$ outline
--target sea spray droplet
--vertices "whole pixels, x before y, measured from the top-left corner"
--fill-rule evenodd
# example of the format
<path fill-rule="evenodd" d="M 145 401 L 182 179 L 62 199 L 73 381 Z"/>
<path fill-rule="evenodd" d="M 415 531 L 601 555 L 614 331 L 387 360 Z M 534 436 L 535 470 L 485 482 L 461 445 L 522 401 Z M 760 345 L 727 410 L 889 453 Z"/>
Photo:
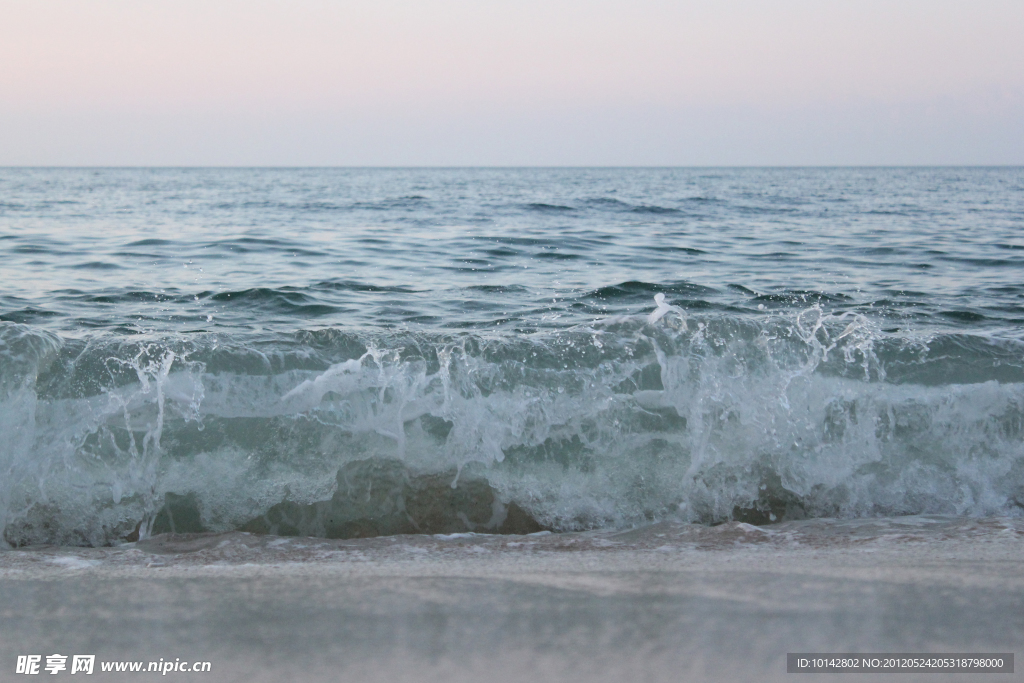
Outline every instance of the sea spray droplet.
<path fill-rule="evenodd" d="M 653 297 L 656 305 L 656 309 L 650 313 L 647 320 L 649 324 L 654 324 L 670 312 L 674 312 L 680 316 L 684 321 L 686 317 L 685 311 L 679 307 L 665 303 L 665 295 L 659 292 Z"/>

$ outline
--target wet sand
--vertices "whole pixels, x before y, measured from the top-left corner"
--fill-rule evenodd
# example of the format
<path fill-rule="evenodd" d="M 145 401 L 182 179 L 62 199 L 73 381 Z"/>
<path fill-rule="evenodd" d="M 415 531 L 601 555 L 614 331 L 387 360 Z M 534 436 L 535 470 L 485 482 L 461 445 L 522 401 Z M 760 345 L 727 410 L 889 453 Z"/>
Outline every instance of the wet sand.
<path fill-rule="evenodd" d="M 760 527 L 732 523 L 710 528 L 665 522 L 634 531 L 516 536 L 465 535 L 333 540 L 230 534 L 163 536 L 114 548 L 89 549 L 40 547 L 0 552 L 0 680 L 27 680 L 14 674 L 17 654 L 96 654 L 98 660 L 210 660 L 212 674 L 168 674 L 163 680 L 258 681 L 754 681 L 835 679 L 836 674 L 786 674 L 786 652 L 1024 652 L 1024 519 L 904 518 L 854 521 L 811 520 Z M 980 680 L 977 674 L 902 674 L 897 681 Z M 157 674 L 97 673 L 87 681 L 152 679 Z M 1019 674 L 979 676 L 984 681 L 1019 680 Z M 892 680 L 894 676 L 861 674 L 856 681 Z"/>

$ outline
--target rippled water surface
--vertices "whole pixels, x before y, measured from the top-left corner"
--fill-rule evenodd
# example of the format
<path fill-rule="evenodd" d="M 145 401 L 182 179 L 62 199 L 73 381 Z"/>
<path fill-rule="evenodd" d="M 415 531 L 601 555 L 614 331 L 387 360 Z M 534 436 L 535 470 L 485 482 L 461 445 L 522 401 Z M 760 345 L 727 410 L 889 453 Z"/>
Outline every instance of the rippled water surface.
<path fill-rule="evenodd" d="M 207 332 L 327 326 L 426 329 L 560 328 L 612 313 L 636 312 L 650 301 L 650 291 L 666 291 L 703 310 L 747 312 L 823 299 L 834 307 L 894 318 L 908 325 L 946 328 L 987 326 L 1013 328 L 1021 323 L 1024 175 L 1020 169 L 553 170 L 17 170 L 0 171 L 0 222 L 4 268 L 3 319 L 81 334 L 84 329 Z"/>

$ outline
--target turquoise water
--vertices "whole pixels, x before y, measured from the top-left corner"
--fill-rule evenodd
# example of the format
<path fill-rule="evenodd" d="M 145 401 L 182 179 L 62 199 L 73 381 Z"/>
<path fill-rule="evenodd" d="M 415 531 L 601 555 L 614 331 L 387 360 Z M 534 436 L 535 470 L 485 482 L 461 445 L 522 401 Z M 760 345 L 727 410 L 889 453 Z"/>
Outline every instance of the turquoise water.
<path fill-rule="evenodd" d="M 709 522 L 732 518 L 761 522 L 798 517 L 912 514 L 1019 515 L 1024 494 L 1024 168 L 877 169 L 0 169 L 0 507 L 6 541 L 100 544 L 163 530 L 249 530 L 326 535 L 611 527 L 670 517 Z"/>

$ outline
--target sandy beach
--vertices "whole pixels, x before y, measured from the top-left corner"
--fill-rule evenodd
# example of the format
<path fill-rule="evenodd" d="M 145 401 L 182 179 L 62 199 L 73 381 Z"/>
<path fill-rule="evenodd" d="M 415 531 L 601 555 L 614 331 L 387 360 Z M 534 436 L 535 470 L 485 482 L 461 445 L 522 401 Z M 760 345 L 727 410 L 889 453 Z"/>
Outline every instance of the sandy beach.
<path fill-rule="evenodd" d="M 1001 518 L 905 517 L 862 521 L 808 520 L 761 527 L 732 523 L 709 527 L 664 522 L 633 531 L 507 536 L 465 534 L 338 540 L 260 536 L 242 533 L 164 536 L 114 548 L 36 547 L 0 552 L 2 680 L 13 680 L 17 655 L 96 654 L 97 661 L 210 660 L 211 673 L 168 673 L 167 680 L 266 681 L 575 681 L 786 680 L 786 652 L 1021 652 L 1024 633 L 1024 520 Z M 899 681 L 977 680 L 977 674 L 903 674 Z M 94 680 L 132 680 L 157 674 L 101 673 L 98 665 Z M 1015 680 L 1014 675 L 984 675 L 984 681 Z M 888 680 L 892 676 L 863 674 L 857 680 Z"/>

